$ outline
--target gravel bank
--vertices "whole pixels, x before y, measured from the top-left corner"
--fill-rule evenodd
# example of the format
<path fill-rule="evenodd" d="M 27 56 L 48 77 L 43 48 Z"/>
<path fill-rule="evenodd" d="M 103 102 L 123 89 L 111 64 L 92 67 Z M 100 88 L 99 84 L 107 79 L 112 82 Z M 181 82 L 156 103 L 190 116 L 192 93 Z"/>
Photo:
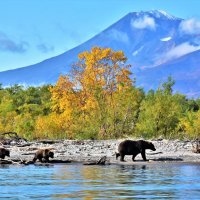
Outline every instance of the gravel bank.
<path fill-rule="evenodd" d="M 94 161 L 99 159 L 103 156 L 107 156 L 110 163 L 119 164 L 123 163 L 115 159 L 115 153 L 117 150 L 118 145 L 122 140 L 83 140 L 79 141 L 75 140 L 64 140 L 62 141 L 37 141 L 29 143 L 25 142 L 19 144 L 3 145 L 10 150 L 10 159 L 15 160 L 15 159 L 28 160 L 32 160 L 35 152 L 39 148 L 49 147 L 54 148 L 55 158 L 53 159 L 60 160 L 70 160 L 76 162 L 83 162 Z M 169 140 L 151 140 L 156 148 L 156 153 L 146 149 L 146 156 L 150 163 L 157 162 L 193 162 L 200 163 L 200 155 L 192 152 L 192 147 L 193 142 L 189 141 Z M 122 164 L 132 164 L 131 156 L 125 156 L 125 160 L 128 161 Z M 139 163 L 143 162 L 141 155 L 138 155 L 136 158 L 134 163 Z"/>

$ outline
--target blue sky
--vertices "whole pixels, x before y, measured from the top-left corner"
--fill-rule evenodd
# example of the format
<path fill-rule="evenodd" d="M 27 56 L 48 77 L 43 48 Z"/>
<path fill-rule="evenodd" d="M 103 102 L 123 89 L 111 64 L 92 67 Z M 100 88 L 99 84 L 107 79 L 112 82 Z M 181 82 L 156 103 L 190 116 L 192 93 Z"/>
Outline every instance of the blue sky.
<path fill-rule="evenodd" d="M 194 17 L 200 20 L 200 0 L 0 0 L 0 71 L 26 66 L 40 62 L 45 59 L 58 55 L 82 43 L 103 30 L 130 12 L 152 10 L 157 9 L 164 10 L 171 14 L 185 19 Z"/>

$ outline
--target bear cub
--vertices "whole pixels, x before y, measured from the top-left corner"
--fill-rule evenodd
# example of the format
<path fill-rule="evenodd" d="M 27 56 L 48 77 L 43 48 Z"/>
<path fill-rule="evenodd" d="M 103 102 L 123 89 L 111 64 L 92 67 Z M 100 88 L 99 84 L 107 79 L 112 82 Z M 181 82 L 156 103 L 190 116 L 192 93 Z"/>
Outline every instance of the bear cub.
<path fill-rule="evenodd" d="M 36 161 L 38 158 L 40 162 L 44 162 L 42 161 L 47 162 L 49 162 L 49 158 L 54 158 L 54 154 L 51 150 L 53 149 L 51 148 L 46 148 L 44 149 L 38 149 L 36 153 L 35 154 L 34 159 L 33 157 L 33 162 L 37 162 Z"/>
<path fill-rule="evenodd" d="M 153 151 L 157 151 L 156 150 L 153 144 L 153 143 L 147 141 L 141 140 L 136 141 L 130 140 L 126 140 L 122 142 L 121 142 L 118 147 L 118 152 L 120 153 L 116 153 L 116 158 L 117 160 L 120 155 L 120 161 L 125 161 L 124 159 L 125 155 L 132 155 L 132 160 L 135 161 L 135 158 L 140 152 L 144 161 L 147 161 L 145 151 L 147 149 L 149 149 Z"/>

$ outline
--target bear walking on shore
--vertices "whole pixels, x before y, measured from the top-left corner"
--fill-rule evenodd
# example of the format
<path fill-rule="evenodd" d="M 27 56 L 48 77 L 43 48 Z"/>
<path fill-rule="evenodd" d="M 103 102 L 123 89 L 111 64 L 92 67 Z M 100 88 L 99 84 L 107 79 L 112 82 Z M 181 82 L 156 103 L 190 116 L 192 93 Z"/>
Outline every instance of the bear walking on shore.
<path fill-rule="evenodd" d="M 118 152 L 120 153 L 116 153 L 116 158 L 117 160 L 120 155 L 120 161 L 125 161 L 124 159 L 125 155 L 132 155 L 132 160 L 135 161 L 135 158 L 140 152 L 144 161 L 147 161 L 145 153 L 146 148 L 147 149 L 149 149 L 153 151 L 157 151 L 156 150 L 154 146 L 153 143 L 147 141 L 141 140 L 136 141 L 130 140 L 126 140 L 122 142 L 121 142 L 118 147 Z"/>
<path fill-rule="evenodd" d="M 51 150 L 55 148 L 45 148 L 43 149 L 38 149 L 34 156 L 33 161 L 33 162 L 37 162 L 36 161 L 38 158 L 40 162 L 49 162 L 49 158 L 54 158 L 54 154 Z"/>

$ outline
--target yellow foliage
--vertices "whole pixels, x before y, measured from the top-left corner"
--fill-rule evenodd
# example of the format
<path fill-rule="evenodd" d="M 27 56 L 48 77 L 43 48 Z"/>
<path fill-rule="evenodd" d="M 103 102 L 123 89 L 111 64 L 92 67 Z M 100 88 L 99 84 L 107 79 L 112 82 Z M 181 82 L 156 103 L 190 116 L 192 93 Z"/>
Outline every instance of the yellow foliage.
<path fill-rule="evenodd" d="M 0 132 L 2 132 L 15 131 L 16 127 L 15 116 L 16 118 L 17 114 L 15 111 L 13 111 L 6 113 L 6 115 L 5 116 L 1 116 L 0 119 Z"/>
<path fill-rule="evenodd" d="M 35 128 L 34 138 L 56 138 L 65 137 L 64 132 L 65 134 L 65 129 L 63 121 L 63 118 L 60 116 L 62 115 L 51 113 L 53 114 L 51 114 L 47 116 L 41 116 L 37 118 Z"/>
<path fill-rule="evenodd" d="M 191 111 L 187 112 L 185 117 L 181 118 L 180 123 L 180 125 L 179 125 L 182 129 L 185 132 L 186 136 L 187 137 L 195 139 L 200 137 L 200 110 L 196 111 L 198 112 L 193 112 Z"/>
<path fill-rule="evenodd" d="M 65 118 L 65 132 L 69 132 L 70 138 L 75 132 L 80 134 L 85 131 L 90 132 L 96 132 L 96 134 L 104 127 L 115 127 L 110 125 L 105 126 L 105 121 L 110 119 L 110 123 L 115 123 L 115 109 L 117 109 L 118 102 L 115 96 L 123 95 L 123 92 L 132 87 L 132 81 L 129 76 L 131 74 L 129 70 L 130 65 L 124 65 L 127 59 L 122 51 L 114 51 L 110 48 L 93 47 L 90 52 L 86 51 L 78 55 L 79 61 L 75 66 L 74 64 L 71 74 L 73 76 L 60 76 L 60 77 L 55 86 L 50 89 L 52 94 L 53 108 L 54 112 L 62 115 L 57 116 L 57 121 L 61 116 Z M 44 118 L 41 123 L 38 118 L 38 127 L 46 127 L 41 124 L 45 122 Z M 63 122 L 61 118 L 57 125 Z M 47 119 L 47 121 L 52 121 L 51 119 Z M 108 111 L 112 109 L 112 112 Z M 47 124 L 46 126 L 51 126 Z"/>

